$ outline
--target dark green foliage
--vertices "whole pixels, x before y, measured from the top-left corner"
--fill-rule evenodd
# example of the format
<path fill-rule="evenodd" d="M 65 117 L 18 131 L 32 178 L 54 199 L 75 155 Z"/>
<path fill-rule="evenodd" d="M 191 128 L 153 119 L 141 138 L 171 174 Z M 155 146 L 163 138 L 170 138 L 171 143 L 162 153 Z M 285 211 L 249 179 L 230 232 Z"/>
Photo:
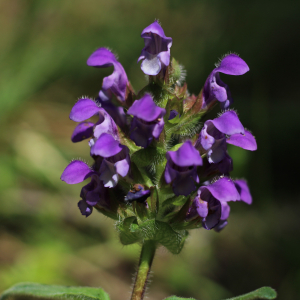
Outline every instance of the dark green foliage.
<path fill-rule="evenodd" d="M 275 299 L 277 295 L 276 291 L 273 289 L 269 287 L 262 287 L 252 292 L 239 296 L 227 299 L 225 300 L 246 300 L 263 299 Z"/>
<path fill-rule="evenodd" d="M 263 287 L 251 292 L 244 295 L 239 296 L 227 299 L 225 300 L 245 300 L 264 299 L 274 299 L 276 298 L 276 294 L 275 290 L 269 287 Z M 167 298 L 163 299 L 165 300 L 194 300 L 196 299 L 190 298 L 183 298 L 175 296 L 172 296 Z"/>
<path fill-rule="evenodd" d="M 138 242 L 142 242 L 145 240 L 151 240 L 160 244 L 168 249 L 171 253 L 176 254 L 180 253 L 184 244 L 184 242 L 188 234 L 185 230 L 174 231 L 170 225 L 164 222 L 159 221 L 155 220 L 150 220 L 143 222 L 140 224 L 137 223 L 137 219 L 134 217 L 128 217 L 122 222 L 118 222 L 117 226 L 120 236 L 120 240 L 122 244 L 126 245 Z"/>
<path fill-rule="evenodd" d="M 10 300 L 38 299 L 41 300 L 55 299 L 82 300 L 108 300 L 110 299 L 107 293 L 100 288 L 80 287 L 70 287 L 54 285 L 47 285 L 32 283 L 21 283 L 16 285 L 5 291 L 2 295 L 0 299 L 3 300 L 9 299 Z"/>

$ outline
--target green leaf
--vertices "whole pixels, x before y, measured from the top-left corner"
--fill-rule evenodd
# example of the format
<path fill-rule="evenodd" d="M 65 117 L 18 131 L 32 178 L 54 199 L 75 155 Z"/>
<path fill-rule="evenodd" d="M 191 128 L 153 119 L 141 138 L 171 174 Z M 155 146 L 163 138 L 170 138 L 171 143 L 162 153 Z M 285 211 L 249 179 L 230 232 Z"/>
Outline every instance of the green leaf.
<path fill-rule="evenodd" d="M 179 119 L 177 123 L 173 124 L 171 122 L 173 119 L 165 122 L 165 129 L 167 141 L 173 135 L 177 135 L 183 137 L 191 137 L 197 133 L 199 133 L 202 126 L 201 124 L 201 120 L 205 112 L 206 111 L 200 111 L 198 112 L 193 114 L 188 112 L 182 115 Z"/>
<path fill-rule="evenodd" d="M 150 178 L 149 179 L 149 174 L 147 173 L 145 169 L 141 168 L 143 167 L 138 168 L 134 162 L 132 161 L 131 165 L 131 169 L 134 181 L 139 183 L 144 184 L 149 187 L 153 186 L 153 184 Z"/>
<path fill-rule="evenodd" d="M 256 290 L 246 294 L 239 296 L 231 298 L 225 299 L 228 300 L 245 300 L 262 299 L 275 299 L 277 296 L 277 294 L 275 290 L 270 287 L 263 287 Z"/>
<path fill-rule="evenodd" d="M 139 99 L 146 93 L 150 93 L 154 100 L 155 104 L 163 108 L 165 108 L 170 97 L 172 97 L 172 95 L 160 84 L 162 83 L 152 81 L 146 86 L 138 93 L 137 98 Z"/>
<path fill-rule="evenodd" d="M 244 300 L 263 299 L 275 299 L 277 295 L 276 291 L 273 289 L 269 287 L 262 287 L 252 292 L 239 296 L 233 298 L 225 299 L 228 300 Z M 193 298 L 183 298 L 175 296 L 171 296 L 163 300 L 186 300 L 188 299 L 191 300 L 196 300 Z"/>
<path fill-rule="evenodd" d="M 165 156 L 167 152 L 163 149 L 158 147 L 147 147 L 136 152 L 131 156 L 131 160 L 135 162 L 139 167 L 145 166 L 161 164 L 166 160 Z"/>
<path fill-rule="evenodd" d="M 0 300 L 4 300 L 8 299 L 13 300 L 28 298 L 49 299 L 67 299 L 94 300 L 98 299 L 101 300 L 109 300 L 109 295 L 100 288 L 82 287 L 71 287 L 52 285 L 48 285 L 33 283 L 21 283 L 14 286 L 7 290 L 1 295 Z"/>
<path fill-rule="evenodd" d="M 171 205 L 175 206 L 179 206 L 184 205 L 184 204 L 188 198 L 186 196 L 180 195 L 181 196 L 176 196 L 170 197 L 167 199 L 162 203 L 162 208 L 165 208 Z"/>
<path fill-rule="evenodd" d="M 185 78 L 186 73 L 183 67 L 173 58 L 172 59 L 171 64 L 171 68 L 169 76 L 169 80 L 171 85 L 174 84 L 180 84 Z"/>
<path fill-rule="evenodd" d="M 180 143 L 178 144 L 177 144 L 170 149 L 169 151 L 177 151 L 183 144 L 184 143 Z"/>
<path fill-rule="evenodd" d="M 148 220 L 150 216 L 149 215 L 150 211 L 149 210 L 145 205 L 145 203 L 141 203 L 137 201 L 133 201 L 131 205 L 132 205 L 133 211 L 134 211 L 136 216 L 137 216 L 137 220 L 138 224 L 143 222 L 144 221 Z"/>
<path fill-rule="evenodd" d="M 162 204 L 166 201 L 165 200 L 176 197 L 174 194 L 174 193 L 171 186 L 167 185 L 162 187 L 158 190 L 158 192 L 160 205 L 164 205 Z"/>
<path fill-rule="evenodd" d="M 188 300 L 186 299 L 192 300 L 196 300 L 193 298 L 185 298 L 174 296 L 170 296 L 170 297 L 163 299 L 166 300 Z"/>
<path fill-rule="evenodd" d="M 140 229 L 144 239 L 147 240 L 151 240 L 155 241 L 159 243 L 168 249 L 171 253 L 175 254 L 179 254 L 183 247 L 185 240 L 188 236 L 188 232 L 184 230 L 178 231 L 174 231 L 169 224 L 160 221 L 154 220 L 150 220 L 140 225 Z"/>
<path fill-rule="evenodd" d="M 176 254 L 180 253 L 183 247 L 185 240 L 189 233 L 185 230 L 174 230 L 170 225 L 165 222 L 154 220 L 148 220 L 138 224 L 136 217 L 132 216 L 127 218 L 123 221 L 118 223 L 117 227 L 119 231 L 121 243 L 124 245 L 128 245 L 145 240 L 151 240 L 159 243 L 168 249 L 171 253 Z"/>
<path fill-rule="evenodd" d="M 134 162 L 141 172 L 142 167 L 147 167 L 146 170 L 148 170 L 152 176 L 152 180 L 155 184 L 160 179 L 165 168 L 166 160 L 166 151 L 163 149 L 159 147 L 148 147 L 144 149 L 142 149 L 134 153 L 131 158 L 132 162 Z"/>
<path fill-rule="evenodd" d="M 149 197 L 147 201 L 149 206 L 150 212 L 151 210 L 150 218 L 155 218 L 156 215 L 159 207 L 159 202 L 157 186 L 150 188 L 151 192 L 151 196 Z"/>
<path fill-rule="evenodd" d="M 117 223 L 116 227 L 118 228 L 120 240 L 123 245 L 127 245 L 135 243 L 141 240 L 142 236 L 141 238 L 140 230 L 137 223 L 137 219 L 135 216 L 133 216 L 126 218 L 121 222 Z"/>

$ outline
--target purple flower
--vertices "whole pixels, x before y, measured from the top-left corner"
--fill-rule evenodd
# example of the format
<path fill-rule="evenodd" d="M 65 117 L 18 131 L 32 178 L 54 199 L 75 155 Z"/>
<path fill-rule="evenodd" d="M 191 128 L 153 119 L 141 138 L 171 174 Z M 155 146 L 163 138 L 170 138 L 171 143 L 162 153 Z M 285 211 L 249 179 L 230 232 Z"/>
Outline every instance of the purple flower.
<path fill-rule="evenodd" d="M 91 148 L 91 155 L 95 157 L 97 163 L 97 157 L 101 158 L 100 159 L 99 178 L 103 183 L 105 187 L 111 188 L 116 186 L 119 180 L 119 176 L 124 177 L 128 174 L 130 166 L 129 150 L 126 146 L 122 145 L 109 134 L 103 133 L 94 143 Z"/>
<path fill-rule="evenodd" d="M 70 119 L 77 122 L 81 122 L 77 126 L 74 131 L 71 138 L 73 142 L 78 142 L 84 139 L 89 138 L 93 136 L 97 138 L 103 133 L 107 133 L 112 135 L 116 139 L 118 139 L 118 132 L 117 127 L 115 123 L 111 117 L 103 108 L 99 108 L 97 104 L 93 100 L 86 98 L 79 100 L 73 107 L 70 114 Z M 91 122 L 82 122 L 83 121 L 90 118 L 98 113 L 99 119 L 95 124 Z"/>
<path fill-rule="evenodd" d="M 96 162 L 94 166 L 94 170 L 91 170 L 87 164 L 81 161 L 75 160 L 68 165 L 61 176 L 61 180 L 62 180 L 69 184 L 75 184 L 81 182 L 94 174 L 98 174 L 99 178 L 103 183 L 105 187 L 115 187 L 118 182 L 119 176 L 124 177 L 129 173 L 130 164 L 129 151 L 127 147 L 120 144 L 114 139 L 112 135 L 105 133 L 103 133 L 93 144 L 91 148 L 91 155 L 95 158 Z"/>
<path fill-rule="evenodd" d="M 80 196 L 83 199 L 79 201 L 78 206 L 82 214 L 83 215 L 88 216 L 92 213 L 93 207 L 94 206 L 96 205 L 107 210 L 111 209 L 110 208 L 109 202 L 108 193 L 107 189 L 105 188 L 98 175 L 92 175 L 91 180 L 91 182 L 86 185 L 82 188 Z"/>
<path fill-rule="evenodd" d="M 137 185 L 134 185 L 133 189 L 129 191 L 125 197 L 125 201 L 130 201 L 128 202 L 136 201 L 142 203 L 150 196 L 151 192 L 150 190 L 145 190 L 144 186 L 140 184 L 135 184 Z"/>
<path fill-rule="evenodd" d="M 129 109 L 127 113 L 134 116 L 134 117 L 131 123 L 130 138 L 139 146 L 145 147 L 149 146 L 153 139 L 153 138 L 158 139 L 163 129 L 164 125 L 164 121 L 163 117 L 167 111 L 165 109 L 160 107 L 155 104 L 152 98 L 149 94 L 145 94 L 141 99 L 135 101 Z"/>
<path fill-rule="evenodd" d="M 249 188 L 245 180 L 239 179 L 241 180 L 235 180 L 234 183 L 237 190 L 240 196 L 240 200 L 250 205 L 252 202 L 252 196 L 251 196 Z M 220 231 L 228 224 L 227 220 L 229 216 L 230 212 L 230 208 L 227 202 L 221 201 L 220 200 L 221 205 L 221 209 L 222 211 L 219 224 L 214 228 L 218 233 Z"/>
<path fill-rule="evenodd" d="M 80 196 L 88 205 L 92 206 L 99 205 L 102 207 L 107 207 L 108 209 L 107 194 L 107 189 L 105 188 L 98 175 L 95 174 L 91 176 L 91 182 L 86 185 L 82 188 Z"/>
<path fill-rule="evenodd" d="M 170 61 L 170 49 L 172 45 L 172 38 L 166 37 L 162 28 L 156 20 L 155 22 L 151 24 L 142 31 L 141 37 L 144 38 L 145 47 L 144 47 L 138 60 L 138 61 L 142 60 L 141 68 L 144 73 L 148 75 L 157 75 L 163 68 L 163 70 L 169 65 Z"/>
<path fill-rule="evenodd" d="M 186 196 L 196 189 L 195 182 L 199 183 L 199 178 L 197 174 L 197 166 L 202 166 L 202 159 L 198 151 L 192 145 L 191 141 L 187 141 L 176 151 L 168 151 L 166 155 L 167 159 L 167 162 L 164 175 L 165 179 L 168 184 L 172 183 L 173 192 L 177 195 L 184 195 Z"/>
<path fill-rule="evenodd" d="M 196 143 L 196 148 L 200 148 L 202 150 L 207 153 L 207 156 L 209 163 L 218 163 L 222 161 L 226 156 L 227 152 L 227 147 L 226 143 L 232 144 L 240 147 L 244 149 L 253 151 L 257 149 L 257 145 L 254 137 L 249 131 L 245 130 L 239 119 L 237 115 L 234 111 L 227 111 L 217 118 L 205 122 L 198 139 Z"/>
<path fill-rule="evenodd" d="M 87 164 L 83 162 L 78 160 L 74 160 L 66 167 L 61 176 L 61 180 L 62 180 L 69 184 L 76 184 L 81 182 L 90 177 L 91 177 L 91 182 L 84 186 L 81 191 L 80 197 L 83 199 L 78 202 L 78 206 L 82 214 L 83 215 L 88 216 L 92 213 L 93 207 L 96 205 L 107 210 L 111 209 L 110 208 L 108 194 L 108 192 L 101 181 L 101 174 L 99 177 L 99 172 L 92 170 Z"/>
<path fill-rule="evenodd" d="M 88 190 L 92 191 L 94 189 L 90 186 L 94 186 L 94 183 L 97 177 L 97 172 L 91 170 L 87 164 L 83 162 L 78 160 L 74 160 L 66 167 L 61 176 L 61 180 L 69 184 L 75 184 L 79 183 L 92 176 L 92 180 L 91 183 L 82 188 L 81 196 L 83 199 L 78 202 L 78 206 L 80 210 L 82 215 L 88 216 L 92 213 L 93 209 L 93 205 L 98 204 L 94 195 L 88 193 Z M 89 199 L 89 202 L 85 201 Z"/>
<path fill-rule="evenodd" d="M 99 48 L 89 57 L 87 61 L 87 65 L 95 67 L 104 68 L 112 66 L 114 67 L 113 73 L 109 76 L 103 79 L 102 89 L 100 93 L 100 97 L 108 99 L 111 99 L 113 93 L 121 101 L 125 101 L 127 82 L 128 84 L 128 79 L 125 71 L 121 64 L 118 61 L 113 53 L 109 50 L 105 48 Z"/>
<path fill-rule="evenodd" d="M 126 115 L 123 108 L 115 105 L 111 101 L 113 94 L 122 102 L 124 102 L 126 97 L 126 92 L 128 83 L 128 79 L 125 71 L 121 64 L 117 60 L 114 54 L 109 50 L 105 48 L 98 48 L 89 58 L 87 62 L 88 66 L 101 67 L 105 67 L 114 66 L 114 72 L 109 76 L 104 78 L 102 88 L 99 93 L 99 97 L 97 99 L 101 105 L 110 115 L 118 125 L 123 129 L 126 125 Z"/>
<path fill-rule="evenodd" d="M 226 220 L 229 214 L 230 209 L 227 203 L 229 201 L 235 201 L 240 200 L 240 195 L 234 183 L 230 178 L 222 177 L 217 181 L 207 186 L 203 186 L 198 189 L 197 195 L 194 199 L 189 215 L 196 214 L 202 218 L 202 224 L 204 228 L 209 230 L 213 228 L 219 224 L 220 220 Z"/>
<path fill-rule="evenodd" d="M 229 54 L 224 57 L 219 64 L 211 73 L 207 79 L 204 86 L 203 91 L 203 106 L 205 107 L 209 104 L 215 99 L 221 102 L 221 107 L 224 109 L 229 107 L 233 100 L 232 99 L 230 91 L 227 85 L 220 79 L 219 72 L 230 75 L 242 75 L 249 71 L 249 68 L 245 61 L 235 54 Z"/>

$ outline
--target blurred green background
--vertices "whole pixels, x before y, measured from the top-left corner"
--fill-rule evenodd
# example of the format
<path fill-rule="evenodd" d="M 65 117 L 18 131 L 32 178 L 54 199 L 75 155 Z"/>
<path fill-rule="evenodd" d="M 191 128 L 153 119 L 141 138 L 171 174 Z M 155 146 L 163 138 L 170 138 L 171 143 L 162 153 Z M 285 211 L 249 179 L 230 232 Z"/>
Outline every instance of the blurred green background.
<path fill-rule="evenodd" d="M 75 124 L 68 118 L 71 107 L 81 95 L 96 96 L 101 86 L 103 77 L 113 71 L 86 67 L 87 57 L 98 47 L 105 46 L 116 51 L 136 91 L 147 83 L 136 61 L 144 44 L 139 33 L 158 17 L 167 36 L 174 38 L 171 53 L 187 70 L 187 81 L 190 92 L 198 93 L 219 57 L 230 51 L 238 53 L 250 65 L 250 72 L 239 77 L 222 75 L 222 79 L 229 85 L 242 123 L 256 135 L 259 150 L 252 153 L 232 147 L 230 153 L 234 159 L 234 176 L 247 178 L 255 201 L 251 207 L 241 203 L 231 205 L 232 211 L 227 228 L 219 234 L 201 229 L 192 232 L 181 255 L 175 256 L 160 248 L 154 262 L 152 282 L 148 293 L 149 299 L 161 299 L 172 294 L 204 300 L 215 300 L 247 292 L 265 285 L 273 286 L 279 293 L 278 299 L 300 299 L 299 189 L 299 114 L 300 104 L 299 73 L 300 1 L 178 0 L 86 0 L 35 0 L 1 0 L 0 5 L 0 253 L 0 292 L 19 281 L 32 281 L 50 284 L 101 286 L 116 300 L 129 298 L 132 279 L 139 254 L 139 246 L 123 247 L 118 240 L 113 221 L 95 212 L 87 219 L 80 215 L 77 205 L 81 185 L 70 186 L 60 181 L 59 177 L 70 160 L 80 157 L 91 163 L 87 143 L 71 144 L 70 137 Z"/>

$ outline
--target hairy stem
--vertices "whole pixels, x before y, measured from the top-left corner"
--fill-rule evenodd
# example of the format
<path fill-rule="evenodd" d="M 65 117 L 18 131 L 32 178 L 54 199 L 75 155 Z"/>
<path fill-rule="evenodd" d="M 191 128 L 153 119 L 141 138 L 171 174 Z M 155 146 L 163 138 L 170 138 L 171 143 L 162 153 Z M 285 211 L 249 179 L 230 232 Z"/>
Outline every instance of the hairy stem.
<path fill-rule="evenodd" d="M 131 300 L 142 300 L 144 296 L 145 292 L 152 263 L 155 254 L 156 248 L 156 243 L 152 241 L 145 241 L 145 242 L 142 247 L 139 264 L 132 293 Z"/>

